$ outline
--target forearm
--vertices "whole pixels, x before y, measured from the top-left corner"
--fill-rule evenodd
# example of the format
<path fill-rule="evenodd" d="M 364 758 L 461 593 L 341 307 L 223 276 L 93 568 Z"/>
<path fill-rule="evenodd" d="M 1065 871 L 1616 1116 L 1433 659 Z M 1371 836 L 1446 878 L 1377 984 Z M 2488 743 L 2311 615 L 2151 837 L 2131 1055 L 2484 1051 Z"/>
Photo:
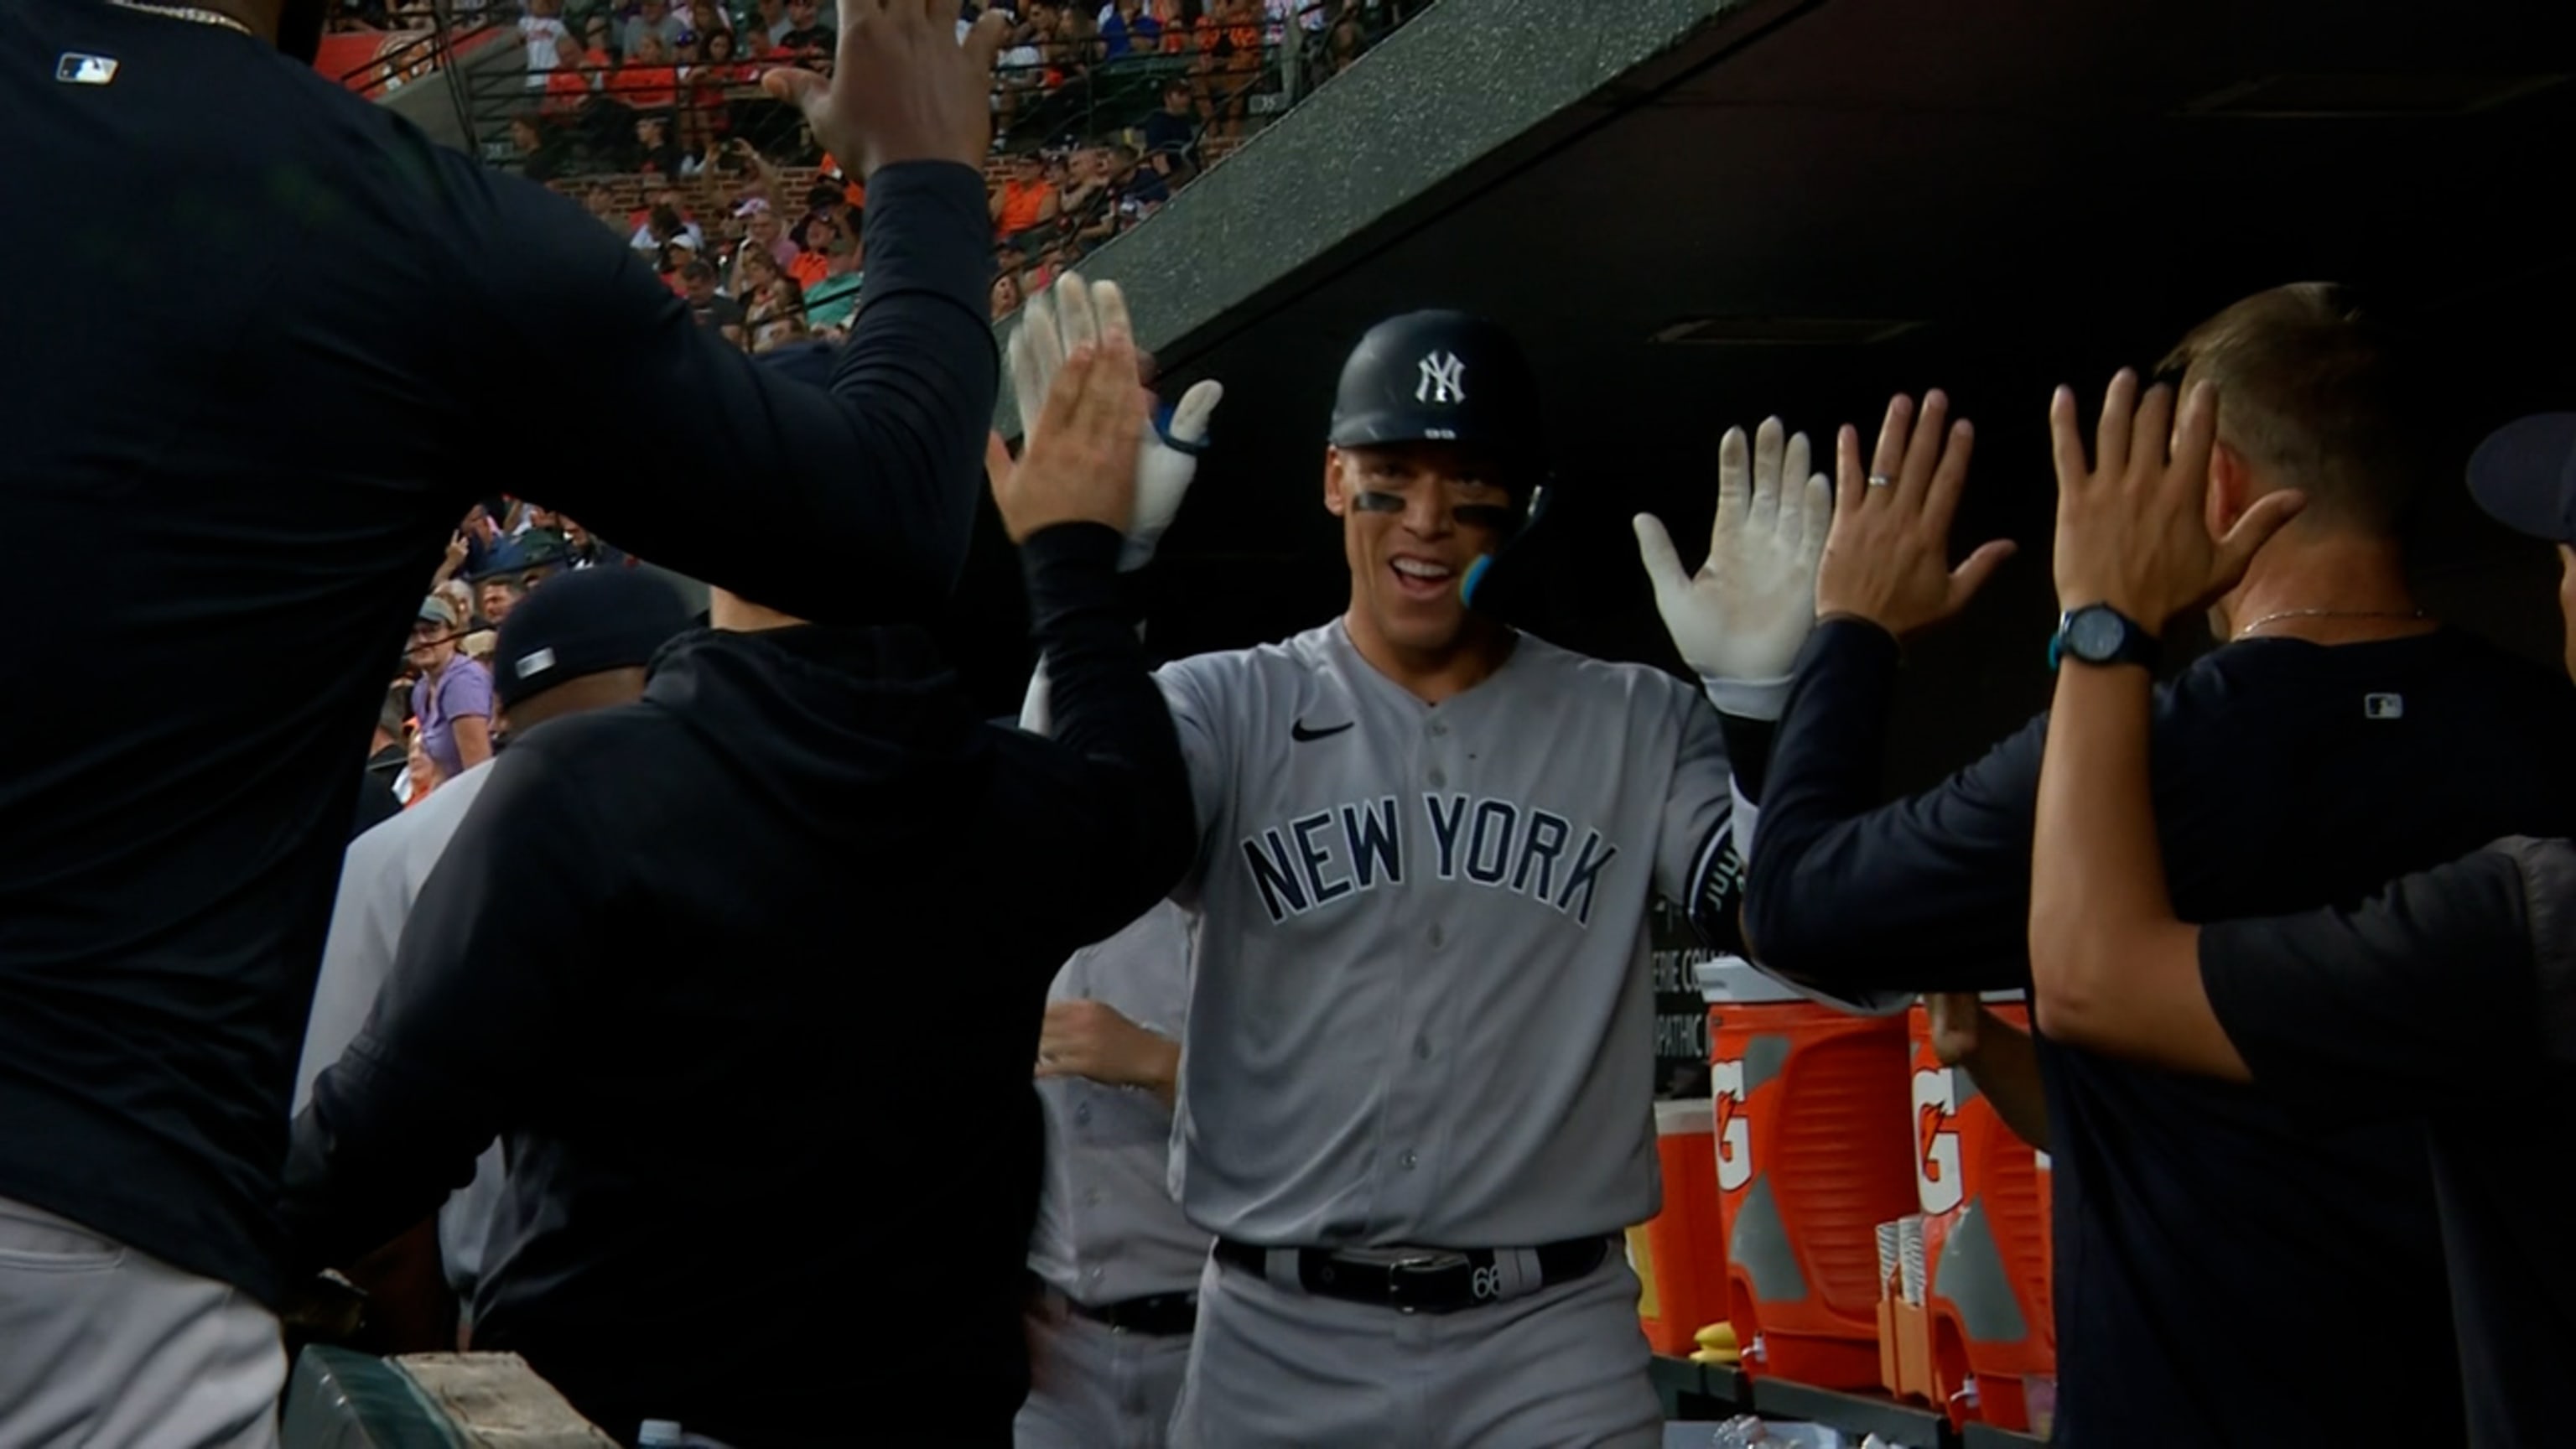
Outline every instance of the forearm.
<path fill-rule="evenodd" d="M 448 1195 L 472 1180 L 476 1158 L 494 1134 L 452 1095 L 387 1069 L 370 1039 L 363 1038 L 316 1082 L 311 1103 L 294 1123 L 283 1181 L 283 1202 L 292 1264 L 300 1271 L 347 1266 L 435 1212 Z"/>
<path fill-rule="evenodd" d="M 2049 1151 L 2049 1123 L 2045 1093 L 2038 1062 L 2036 1044 L 2030 1033 L 1988 1012 L 1980 1012 L 1977 1048 L 1959 1063 L 2015 1135 L 2037 1150 Z"/>
<path fill-rule="evenodd" d="M 2059 673 L 2040 781 L 2033 849 L 2029 936 L 2037 1020 L 2052 1035 L 2081 1036 L 2094 1016 L 2122 1009 L 2103 995 L 2119 989 L 2125 963 L 2135 961 L 2167 934 L 2180 930 L 2168 892 L 2154 814 L 2150 759 L 2152 681 L 2147 669 L 2131 666 L 2100 667 L 2070 664 Z"/>
<path fill-rule="evenodd" d="M 1046 666 L 1046 712 L 1053 737 L 1082 760 L 1120 816 L 1113 824 L 1128 847 L 1121 864 L 1140 870 L 1153 886 L 1122 919 L 1132 919 L 1182 875 L 1196 849 L 1196 814 L 1191 802 L 1188 773 L 1168 707 L 1147 668 L 1142 646 L 1127 616 L 1114 568 L 1124 541 L 1115 529 L 1094 523 L 1043 528 L 1024 543 L 1034 641 Z"/>
<path fill-rule="evenodd" d="M 1745 930 L 1758 961 L 1786 975 L 1835 988 L 1975 991 L 2018 987 L 2026 908 L 2022 892 L 2029 847 L 2026 817 L 1997 811 L 1967 797 L 1955 781 L 1916 801 L 1878 807 L 1881 766 L 1899 656 L 1895 639 L 1870 624 L 1828 620 L 1810 638 L 1791 683 L 1760 788 L 1760 849 L 1746 852 Z M 2010 773 L 1992 760 L 1980 769 Z"/>

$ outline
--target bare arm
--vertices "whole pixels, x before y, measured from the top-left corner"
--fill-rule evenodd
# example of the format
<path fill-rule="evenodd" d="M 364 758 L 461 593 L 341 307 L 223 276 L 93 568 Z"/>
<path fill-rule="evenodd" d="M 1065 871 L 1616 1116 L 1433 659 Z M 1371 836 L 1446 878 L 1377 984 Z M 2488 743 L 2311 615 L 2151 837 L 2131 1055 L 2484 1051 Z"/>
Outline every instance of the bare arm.
<path fill-rule="evenodd" d="M 462 766 L 469 769 L 492 758 L 493 752 L 488 722 L 483 716 L 460 716 L 451 723 L 452 734 Z"/>
<path fill-rule="evenodd" d="M 1963 1069 L 2016 1136 L 2037 1150 L 2049 1151 L 2049 1115 L 2032 1034 L 1984 1008 L 1974 995 L 1961 993 L 1926 996 L 1925 1004 L 1930 1017 L 1935 1055 L 1942 1063 Z"/>

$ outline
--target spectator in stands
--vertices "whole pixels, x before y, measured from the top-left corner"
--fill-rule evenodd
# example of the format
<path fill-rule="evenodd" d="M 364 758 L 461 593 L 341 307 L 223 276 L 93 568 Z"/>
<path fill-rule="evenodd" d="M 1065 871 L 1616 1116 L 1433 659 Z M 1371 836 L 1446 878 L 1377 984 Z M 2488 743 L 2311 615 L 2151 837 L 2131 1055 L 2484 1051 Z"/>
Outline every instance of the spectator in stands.
<path fill-rule="evenodd" d="M 1258 0 L 1211 0 L 1195 28 L 1200 52 L 1193 64 L 1193 86 L 1206 135 L 1230 143 L 1240 139 L 1251 95 L 1261 78 L 1263 29 Z"/>
<path fill-rule="evenodd" d="M 556 41 L 572 33 L 560 17 L 561 0 L 528 0 L 527 13 L 519 20 L 519 29 L 525 46 L 528 89 L 545 90 L 547 76 L 559 60 Z"/>
<path fill-rule="evenodd" d="M 626 60 L 611 73 L 608 89 L 640 114 L 667 116 L 677 103 L 678 75 L 672 61 L 672 46 L 657 31 L 647 30 L 628 48 Z"/>
<path fill-rule="evenodd" d="M 1029 148 L 1012 155 L 1009 177 L 990 195 L 990 210 L 999 236 L 1015 237 L 1055 220 L 1059 212 L 1058 192 L 1046 179 L 1046 160 L 1036 148 Z"/>
<path fill-rule="evenodd" d="M 775 38 L 778 50 L 806 65 L 828 64 L 837 39 L 833 27 L 822 19 L 815 0 L 787 0 L 788 28 Z"/>
<path fill-rule="evenodd" d="M 594 95 L 597 75 L 590 67 L 590 58 L 580 41 L 567 31 L 553 40 L 554 60 L 545 73 L 543 109 L 551 116 L 568 117 L 578 114 Z"/>
<path fill-rule="evenodd" d="M 507 573 L 485 575 L 477 584 L 477 601 L 480 620 L 486 627 L 496 627 L 504 623 L 517 603 L 525 597 L 525 591 L 516 578 Z"/>
<path fill-rule="evenodd" d="M 406 731 L 407 712 L 402 692 L 389 687 L 379 710 L 358 797 L 352 838 L 400 812 L 404 801 L 398 790 L 408 754 Z"/>
<path fill-rule="evenodd" d="M 703 227 L 691 213 L 685 193 L 675 186 L 665 185 L 651 193 L 647 207 L 635 217 L 637 228 L 630 243 L 639 250 L 650 250 L 677 235 L 685 235 L 692 247 L 703 252 L 707 246 Z M 649 233 L 655 213 L 666 209 L 679 224 L 676 232 L 657 237 Z"/>
<path fill-rule="evenodd" d="M 810 216 L 799 226 L 797 254 L 788 261 L 787 275 L 802 287 L 809 289 L 826 275 L 828 268 L 828 247 L 841 234 L 837 222 L 826 216 Z"/>
<path fill-rule="evenodd" d="M 745 222 L 747 250 L 755 250 L 766 254 L 782 273 L 791 263 L 798 252 L 797 244 L 787 236 L 770 200 L 763 197 L 752 197 L 737 208 L 736 215 Z"/>
<path fill-rule="evenodd" d="M 1170 199 L 1170 192 L 1162 177 L 1151 168 L 1142 165 L 1139 152 L 1131 145 L 1119 143 L 1109 149 L 1113 203 L 1122 230 L 1149 216 Z"/>
<path fill-rule="evenodd" d="M 493 701 L 489 671 L 463 654 L 457 646 L 464 633 L 464 613 L 444 595 L 432 595 L 423 601 L 412 634 L 408 660 L 421 673 L 412 693 L 412 714 L 420 722 L 423 750 L 445 779 L 490 757 Z"/>
<path fill-rule="evenodd" d="M 667 57 L 687 28 L 684 20 L 670 11 L 668 0 L 642 0 L 640 12 L 627 20 L 620 36 L 622 54 L 631 59 L 637 57 L 647 36 L 656 38 L 662 43 L 662 54 Z"/>
<path fill-rule="evenodd" d="M 622 550 L 599 539 L 576 521 L 567 516 L 561 518 L 570 570 L 575 572 L 606 567 L 624 568 L 635 561 Z"/>
<path fill-rule="evenodd" d="M 760 49 L 749 53 L 764 54 L 774 53 L 795 23 L 789 15 L 786 0 L 757 0 L 758 24 L 750 29 L 759 36 L 763 43 Z"/>
<path fill-rule="evenodd" d="M 731 35 L 733 29 L 731 17 L 710 0 L 691 0 L 688 9 L 685 39 L 693 39 L 703 46 L 717 34 Z"/>
<path fill-rule="evenodd" d="M 728 30 L 717 30 L 701 38 L 699 63 L 683 67 L 680 74 L 684 95 L 683 143 L 693 154 L 705 157 L 688 168 L 694 174 L 710 168 L 718 148 L 731 133 L 728 90 L 751 83 L 749 68 L 736 62 L 734 34 Z"/>
<path fill-rule="evenodd" d="M 549 182 L 560 178 L 563 168 L 562 147 L 544 125 L 542 115 L 537 112 L 524 112 L 511 119 L 512 145 L 520 159 L 522 174 L 532 181 Z"/>
<path fill-rule="evenodd" d="M 756 290 L 747 308 L 747 322 L 752 338 L 752 351 L 756 354 L 766 353 L 806 339 L 811 335 L 805 316 L 802 288 L 791 278 L 779 273 L 772 276 Z"/>
<path fill-rule="evenodd" d="M 805 315 L 808 326 L 817 333 L 837 333 L 847 328 L 858 307 L 864 279 L 862 247 L 855 233 L 834 235 L 826 245 L 826 273 L 805 289 Z"/>
<path fill-rule="evenodd" d="M 991 290 L 991 314 L 994 321 L 1000 321 L 1018 310 L 1024 301 L 1016 265 L 1003 265 L 995 278 Z"/>
<path fill-rule="evenodd" d="M 1196 144 L 1197 128 L 1190 81 L 1176 76 L 1163 87 L 1161 108 L 1146 117 L 1143 126 L 1145 160 L 1168 187 L 1177 188 L 1193 177 L 1199 168 Z"/>
<path fill-rule="evenodd" d="M 680 268 L 683 295 L 689 305 L 693 319 L 700 327 L 712 329 L 737 346 L 747 346 L 743 309 L 737 301 L 718 292 L 715 268 L 701 258 L 689 261 Z"/>
<path fill-rule="evenodd" d="M 1162 36 L 1161 23 L 1142 0 L 1114 0 L 1100 9 L 1097 22 L 1102 58 L 1112 60 L 1158 50 Z"/>
<path fill-rule="evenodd" d="M 634 147 L 632 168 L 635 172 L 675 179 L 682 174 L 684 154 L 671 134 L 671 111 L 637 112 L 634 122 Z"/>
<path fill-rule="evenodd" d="M 998 60 L 994 98 L 996 137 L 1006 137 L 1021 114 L 1032 105 L 1045 86 L 1047 58 L 1036 26 L 1028 20 L 1014 22 L 1011 41 Z"/>
<path fill-rule="evenodd" d="M 405 744 L 405 767 L 398 786 L 402 808 L 408 809 L 421 803 L 445 781 L 434 760 L 427 754 L 422 732 L 415 721 L 409 728 Z"/>
<path fill-rule="evenodd" d="M 585 56 L 596 58 L 588 62 L 603 68 L 611 63 L 617 50 L 615 31 L 610 17 L 604 13 L 593 13 L 583 20 L 581 31 Z"/>
<path fill-rule="evenodd" d="M 1368 42 L 1360 0 L 1340 0 L 1340 5 L 1328 34 L 1321 68 L 1325 76 L 1338 75 L 1360 56 Z"/>

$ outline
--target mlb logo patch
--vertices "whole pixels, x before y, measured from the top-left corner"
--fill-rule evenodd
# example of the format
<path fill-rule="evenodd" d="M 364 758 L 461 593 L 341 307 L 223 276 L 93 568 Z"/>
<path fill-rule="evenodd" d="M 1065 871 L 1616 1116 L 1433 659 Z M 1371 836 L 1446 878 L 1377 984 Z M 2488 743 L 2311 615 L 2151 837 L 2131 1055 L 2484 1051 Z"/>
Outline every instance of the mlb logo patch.
<path fill-rule="evenodd" d="M 59 83 L 84 85 L 108 85 L 115 77 L 120 63 L 115 58 L 78 52 L 66 52 L 58 58 L 57 79 Z"/>
<path fill-rule="evenodd" d="M 2393 693 L 2367 693 L 2363 701 L 2365 717 L 2374 720 L 2393 720 L 2402 718 L 2404 714 L 2404 701 L 2402 695 Z"/>

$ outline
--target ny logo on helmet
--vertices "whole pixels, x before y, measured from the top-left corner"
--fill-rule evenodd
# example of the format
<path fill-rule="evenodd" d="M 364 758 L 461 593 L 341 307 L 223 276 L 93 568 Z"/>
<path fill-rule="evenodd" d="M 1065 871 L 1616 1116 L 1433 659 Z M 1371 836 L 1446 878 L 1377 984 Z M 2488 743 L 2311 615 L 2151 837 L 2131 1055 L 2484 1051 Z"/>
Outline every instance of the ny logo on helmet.
<path fill-rule="evenodd" d="M 1464 362 L 1453 353 L 1433 351 L 1419 361 L 1420 378 L 1416 394 L 1417 401 L 1450 404 L 1464 401 L 1463 376 Z"/>

